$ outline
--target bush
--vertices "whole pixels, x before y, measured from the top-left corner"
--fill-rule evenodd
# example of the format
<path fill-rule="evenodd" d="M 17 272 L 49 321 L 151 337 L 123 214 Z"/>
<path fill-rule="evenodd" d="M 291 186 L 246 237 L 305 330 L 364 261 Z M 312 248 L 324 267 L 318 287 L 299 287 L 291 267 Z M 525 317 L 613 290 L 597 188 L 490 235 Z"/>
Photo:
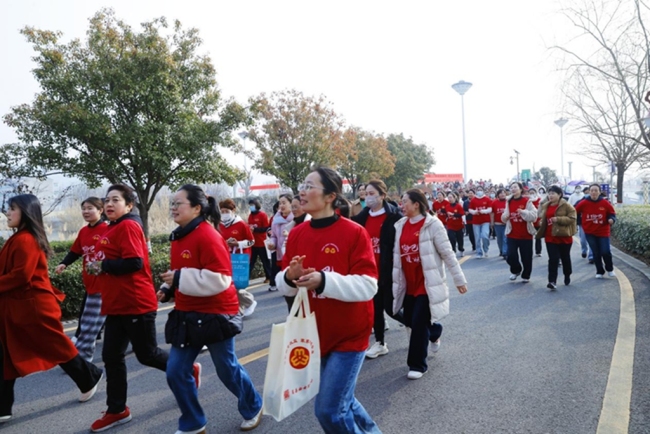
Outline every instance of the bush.
<path fill-rule="evenodd" d="M 650 206 L 626 206 L 617 208 L 617 222 L 612 227 L 612 237 L 625 249 L 650 261 Z"/>

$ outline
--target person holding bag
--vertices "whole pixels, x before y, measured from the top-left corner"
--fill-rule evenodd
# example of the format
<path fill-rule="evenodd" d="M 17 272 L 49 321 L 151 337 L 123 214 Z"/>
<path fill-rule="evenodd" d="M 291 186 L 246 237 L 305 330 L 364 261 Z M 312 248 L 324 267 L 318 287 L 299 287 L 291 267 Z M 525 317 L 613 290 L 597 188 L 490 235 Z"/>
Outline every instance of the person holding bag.
<path fill-rule="evenodd" d="M 547 250 L 549 256 L 548 265 L 548 288 L 554 291 L 557 287 L 558 266 L 561 259 L 565 285 L 569 285 L 571 280 L 572 268 L 570 252 L 572 246 L 573 236 L 577 233 L 576 218 L 576 210 L 570 203 L 563 198 L 563 192 L 560 187 L 553 185 L 548 190 L 547 201 L 543 203 L 539 211 L 540 226 L 536 235 L 537 240 L 545 239 Z"/>
<path fill-rule="evenodd" d="M 315 401 L 315 414 L 325 433 L 380 433 L 379 428 L 354 396 L 354 389 L 365 355 L 373 323 L 373 298 L 377 290 L 377 273 L 372 246 L 368 233 L 364 228 L 348 219 L 340 217 L 335 211 L 341 197 L 342 187 L 341 177 L 332 169 L 324 167 L 315 167 L 298 188 L 300 195 L 302 209 L 312 216 L 312 220 L 296 227 L 289 234 L 282 270 L 275 278 L 282 295 L 295 296 L 298 292 L 298 286 L 306 288 L 309 292 L 311 307 L 315 314 L 320 342 L 321 362 L 320 389 Z"/>
<path fill-rule="evenodd" d="M 193 365 L 203 346 L 207 346 L 221 382 L 238 398 L 238 409 L 244 420 L 239 427 L 243 432 L 257 428 L 261 421 L 262 400 L 246 371 L 237 360 L 234 336 L 241 332 L 243 325 L 237 294 L 232 278 L 232 268 L 227 244 L 217 230 L 220 214 L 214 197 L 208 198 L 200 187 L 188 184 L 180 188 L 174 196 L 173 219 L 180 226 L 171 233 L 170 270 L 160 275 L 164 283 L 157 295 L 159 301 L 167 301 L 175 297 L 175 307 L 169 315 L 165 330 L 166 341 L 172 345 L 167 364 L 167 380 L 181 410 L 178 434 L 197 434 L 206 432 L 207 418 L 198 400 L 197 385 L 193 377 Z"/>
<path fill-rule="evenodd" d="M 509 280 L 514 281 L 521 275 L 523 283 L 529 282 L 532 273 L 533 257 L 533 237 L 536 233 L 533 223 L 538 218 L 537 214 L 537 210 L 533 205 L 532 201 L 523 195 L 523 185 L 519 182 L 513 182 L 510 187 L 511 195 L 506 201 L 506 206 L 502 215 L 501 220 L 506 226 L 505 232 L 507 239 L 507 262 L 510 267 L 511 274 Z"/>

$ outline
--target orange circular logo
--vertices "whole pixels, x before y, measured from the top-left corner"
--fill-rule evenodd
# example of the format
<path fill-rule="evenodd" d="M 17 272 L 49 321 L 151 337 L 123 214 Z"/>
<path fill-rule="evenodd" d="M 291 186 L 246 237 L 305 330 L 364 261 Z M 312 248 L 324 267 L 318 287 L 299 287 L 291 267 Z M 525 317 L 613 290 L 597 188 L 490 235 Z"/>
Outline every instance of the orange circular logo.
<path fill-rule="evenodd" d="M 289 361 L 292 368 L 297 369 L 302 369 L 308 366 L 310 359 L 310 353 L 308 349 L 304 347 L 299 346 L 293 348 L 290 353 L 289 357 Z"/>

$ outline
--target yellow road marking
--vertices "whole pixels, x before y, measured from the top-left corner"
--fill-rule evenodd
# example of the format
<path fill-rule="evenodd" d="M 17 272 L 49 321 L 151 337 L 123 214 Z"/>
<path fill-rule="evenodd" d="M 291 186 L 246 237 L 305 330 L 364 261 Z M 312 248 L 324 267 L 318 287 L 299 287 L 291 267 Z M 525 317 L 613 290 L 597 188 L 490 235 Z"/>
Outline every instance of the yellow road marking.
<path fill-rule="evenodd" d="M 618 329 L 611 362 L 610 370 L 597 429 L 597 434 L 628 433 L 633 374 L 636 324 L 635 305 L 633 289 L 628 279 L 620 270 L 616 268 L 620 290 L 620 313 Z"/>
<path fill-rule="evenodd" d="M 459 260 L 459 264 L 461 264 L 461 265 L 468 260 L 474 256 L 472 255 L 468 256 L 465 256 Z"/>
<path fill-rule="evenodd" d="M 257 360 L 268 355 L 269 353 L 269 349 L 268 347 L 266 348 L 258 351 L 254 353 L 248 355 L 241 358 L 239 358 L 239 364 L 244 365 L 256 360 Z"/>

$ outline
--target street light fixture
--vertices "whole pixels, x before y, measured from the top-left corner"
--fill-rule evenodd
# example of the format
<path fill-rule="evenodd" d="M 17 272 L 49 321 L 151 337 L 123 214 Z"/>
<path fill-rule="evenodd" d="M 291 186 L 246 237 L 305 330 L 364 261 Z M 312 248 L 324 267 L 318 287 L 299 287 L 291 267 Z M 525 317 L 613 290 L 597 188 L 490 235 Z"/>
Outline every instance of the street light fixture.
<path fill-rule="evenodd" d="M 465 132 L 464 104 L 464 94 L 472 87 L 472 83 L 466 82 L 462 80 L 456 83 L 451 86 L 461 97 L 462 128 L 463 148 L 463 179 L 466 184 L 468 182 L 467 173 L 466 147 Z"/>
<path fill-rule="evenodd" d="M 563 129 L 564 125 L 568 122 L 568 119 L 562 117 L 562 118 L 558 119 L 554 121 L 555 124 L 560 127 L 561 133 L 561 175 L 564 182 L 564 159 L 563 138 Z"/>
<path fill-rule="evenodd" d="M 513 162 L 514 164 L 513 159 L 516 159 L 516 167 L 517 171 L 516 180 L 519 181 L 520 181 L 519 162 L 519 156 L 520 152 L 515 149 L 512 150 L 516 153 L 515 157 L 510 156 L 510 163 L 512 166 Z"/>

